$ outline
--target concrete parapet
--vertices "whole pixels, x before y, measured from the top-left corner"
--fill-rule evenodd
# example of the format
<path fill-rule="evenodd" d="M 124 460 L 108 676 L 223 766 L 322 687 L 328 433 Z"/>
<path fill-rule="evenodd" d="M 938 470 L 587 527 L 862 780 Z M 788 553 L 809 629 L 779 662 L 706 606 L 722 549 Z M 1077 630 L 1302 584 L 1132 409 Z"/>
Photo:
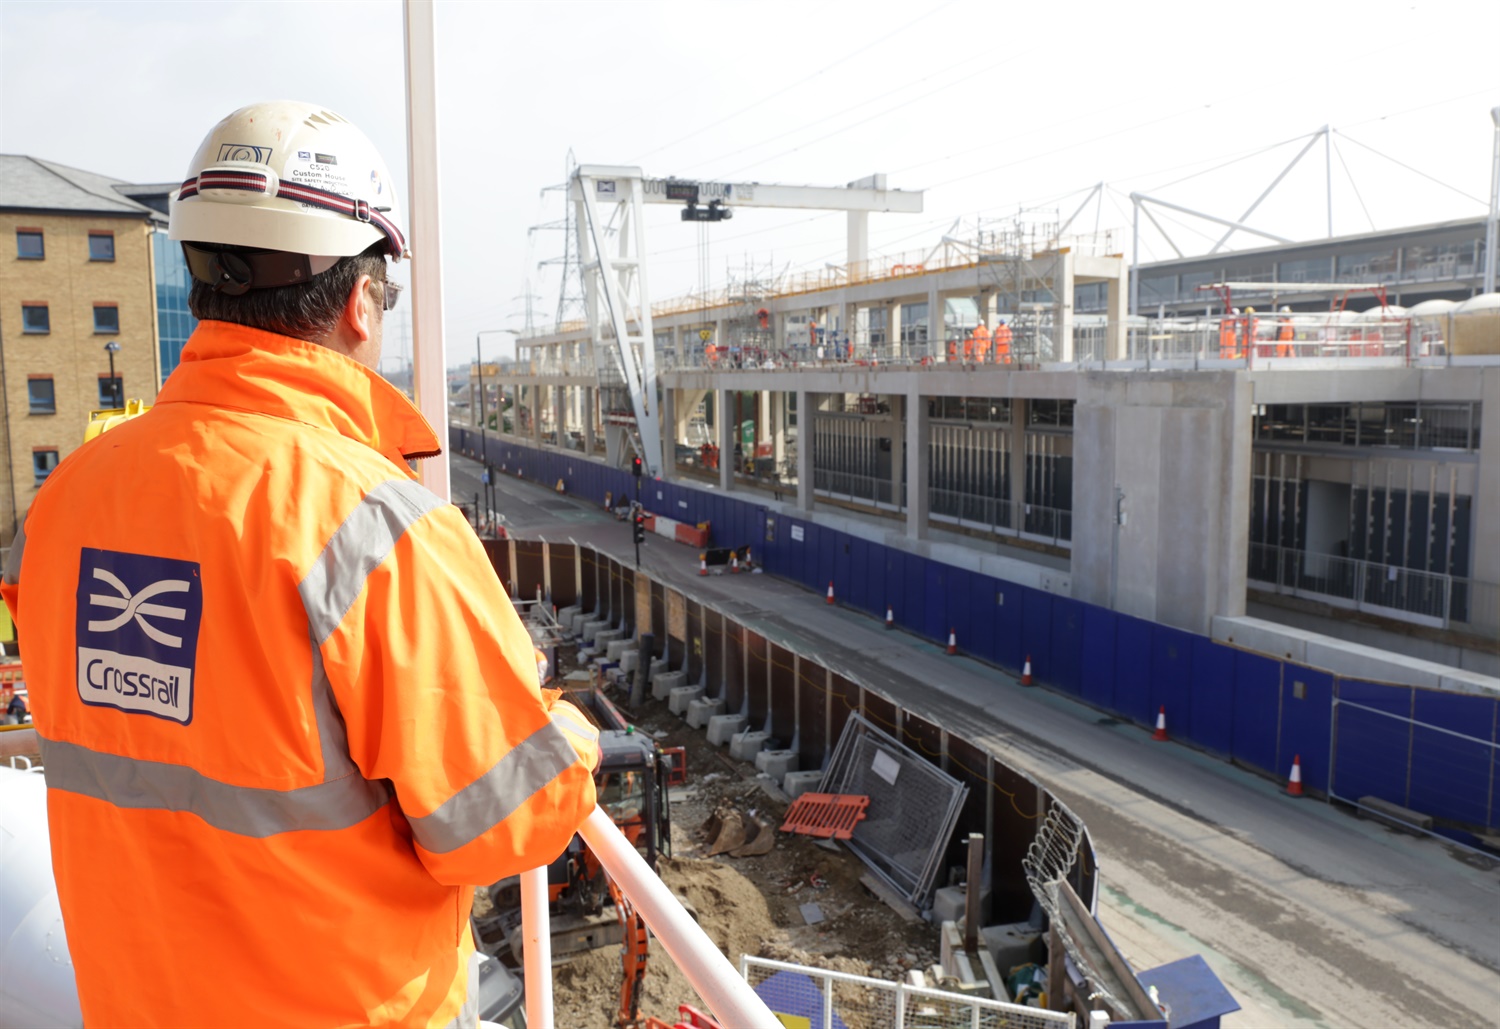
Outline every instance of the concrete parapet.
<path fill-rule="evenodd" d="M 710 717 L 707 730 L 707 739 L 710 744 L 719 745 L 727 743 L 735 735 L 743 731 L 748 721 L 747 716 L 735 714 L 724 714 Z"/>
<path fill-rule="evenodd" d="M 744 761 L 752 761 L 758 753 L 766 747 L 770 737 L 769 733 L 762 731 L 751 731 L 747 730 L 730 737 L 730 754 L 733 758 Z"/>
<path fill-rule="evenodd" d="M 686 672 L 679 671 L 677 672 L 665 672 L 652 678 L 651 686 L 653 699 L 667 700 L 673 690 L 686 685 Z"/>
<path fill-rule="evenodd" d="M 704 693 L 704 688 L 700 685 L 684 685 L 671 690 L 669 694 L 669 709 L 674 714 L 685 716 L 691 703 L 701 698 Z"/>
<path fill-rule="evenodd" d="M 793 750 L 780 749 L 776 750 L 761 750 L 753 756 L 757 769 L 765 773 L 778 782 L 782 781 L 787 773 L 797 770 L 799 759 L 798 751 Z"/>
<path fill-rule="evenodd" d="M 787 772 L 782 781 L 782 788 L 789 798 L 794 799 L 804 793 L 815 792 L 821 783 L 823 776 L 823 772 L 814 770 Z"/>
<path fill-rule="evenodd" d="M 726 702 L 721 698 L 701 698 L 693 701 L 689 704 L 686 716 L 687 724 L 691 727 L 702 728 L 708 725 L 711 718 L 722 714 Z"/>

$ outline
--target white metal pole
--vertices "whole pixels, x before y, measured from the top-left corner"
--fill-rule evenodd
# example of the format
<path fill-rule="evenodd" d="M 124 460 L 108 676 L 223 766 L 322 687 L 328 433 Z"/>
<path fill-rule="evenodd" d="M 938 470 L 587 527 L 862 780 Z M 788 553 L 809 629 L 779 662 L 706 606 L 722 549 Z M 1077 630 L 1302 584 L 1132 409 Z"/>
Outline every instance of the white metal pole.
<path fill-rule="evenodd" d="M 1484 277 L 1484 293 L 1495 293 L 1497 286 L 1497 268 L 1500 264 L 1500 254 L 1496 254 L 1500 246 L 1500 105 L 1490 111 L 1495 126 L 1492 165 L 1492 184 L 1486 238 L 1486 259 Z"/>
<path fill-rule="evenodd" d="M 1328 238 L 1333 238 L 1332 205 L 1332 198 L 1331 133 L 1331 126 L 1325 125 L 1323 132 L 1325 144 L 1326 193 L 1327 205 L 1327 232 Z"/>
<path fill-rule="evenodd" d="M 522 872 L 521 881 L 524 979 L 528 1029 L 553 1029 L 552 981 L 548 903 L 547 868 L 541 867 Z"/>
<path fill-rule="evenodd" d="M 414 338 L 414 391 L 417 405 L 437 435 L 441 447 L 448 448 L 448 415 L 441 262 L 437 104 L 436 99 L 433 0 L 405 0 L 404 9 L 406 55 L 409 245 L 413 255 L 411 275 L 412 326 Z M 418 462 L 421 483 L 444 500 L 450 497 L 449 463 L 445 456 Z"/>
<path fill-rule="evenodd" d="M 781 1029 L 781 1023 L 679 902 L 602 809 L 596 807 L 578 831 L 607 873 L 614 879 L 720 1023 L 738 1029 Z"/>

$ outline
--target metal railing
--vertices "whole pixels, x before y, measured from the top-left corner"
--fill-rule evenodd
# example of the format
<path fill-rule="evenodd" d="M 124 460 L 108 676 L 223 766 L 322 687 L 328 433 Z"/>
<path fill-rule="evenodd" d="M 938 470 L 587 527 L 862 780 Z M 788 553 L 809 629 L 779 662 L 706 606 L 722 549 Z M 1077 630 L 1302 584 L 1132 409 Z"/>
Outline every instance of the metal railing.
<path fill-rule="evenodd" d="M 1072 511 L 1011 499 L 989 498 L 961 492 L 929 487 L 929 519 L 935 523 L 945 522 L 997 534 L 1031 539 L 1061 547 L 1071 547 Z"/>
<path fill-rule="evenodd" d="M 1273 587 L 1276 593 L 1294 596 L 1309 596 L 1331 604 L 1434 627 L 1466 631 L 1492 638 L 1500 638 L 1500 584 L 1258 543 L 1249 544 L 1248 579 Z"/>
<path fill-rule="evenodd" d="M 1076 1026 L 1076 1016 L 1070 1012 L 1059 1012 L 981 997 L 798 965 L 747 955 L 741 958 L 741 971 L 746 981 L 771 993 L 786 1025 L 807 1025 L 814 1029 L 830 1029 L 841 1024 L 898 1029 L 1049 1029 Z"/>
<path fill-rule="evenodd" d="M 605 812 L 596 806 L 579 830 L 579 834 L 690 983 L 722 1024 L 749 1029 L 780 1029 L 783 1025 L 650 867 Z M 552 1008 L 552 976 L 546 867 L 521 873 L 527 1024 L 533 1029 L 552 1029 L 554 1024 Z"/>

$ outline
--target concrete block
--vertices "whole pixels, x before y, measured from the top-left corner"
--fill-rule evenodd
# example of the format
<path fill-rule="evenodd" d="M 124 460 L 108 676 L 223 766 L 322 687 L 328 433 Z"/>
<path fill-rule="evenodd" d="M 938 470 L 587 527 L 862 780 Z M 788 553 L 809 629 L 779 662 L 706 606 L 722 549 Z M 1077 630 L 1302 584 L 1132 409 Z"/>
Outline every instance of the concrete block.
<path fill-rule="evenodd" d="M 639 648 L 627 650 L 620 654 L 620 663 L 621 671 L 625 673 L 635 673 L 639 666 Z"/>
<path fill-rule="evenodd" d="M 581 641 L 587 644 L 592 642 L 597 634 L 608 629 L 608 623 L 606 620 L 595 619 L 585 621 L 579 633 Z"/>
<path fill-rule="evenodd" d="M 1433 816 L 1410 809 L 1373 795 L 1359 797 L 1360 812 L 1361 816 L 1371 816 L 1379 820 L 1403 829 L 1413 827 L 1425 830 L 1431 830 L 1434 823 Z"/>
<path fill-rule="evenodd" d="M 571 627 L 575 615 L 581 614 L 581 610 L 578 605 L 570 605 L 559 610 L 557 614 L 557 620 L 560 626 L 566 629 Z"/>
<path fill-rule="evenodd" d="M 618 661 L 627 650 L 637 649 L 633 640 L 625 639 L 616 639 L 608 642 L 606 649 L 606 656 L 611 660 Z"/>
<path fill-rule="evenodd" d="M 707 739 L 710 744 L 721 745 L 729 742 L 732 736 L 743 731 L 748 721 L 747 716 L 735 714 L 725 714 L 710 717 L 707 730 Z"/>
<path fill-rule="evenodd" d="M 596 632 L 592 640 L 592 645 L 599 649 L 603 649 L 607 643 L 625 639 L 626 635 L 624 629 L 607 629 Z"/>
<path fill-rule="evenodd" d="M 668 659 L 664 658 L 653 658 L 648 667 L 648 681 L 653 681 L 660 675 L 670 671 Z"/>
<path fill-rule="evenodd" d="M 817 770 L 789 771 L 782 780 L 782 788 L 789 798 L 794 799 L 804 793 L 811 792 L 816 792 L 823 778 L 823 772 Z"/>
<path fill-rule="evenodd" d="M 585 612 L 578 612 L 572 616 L 570 628 L 574 635 L 581 635 L 584 627 L 588 622 L 594 620 L 593 614 Z"/>
<path fill-rule="evenodd" d="M 684 685 L 671 690 L 668 698 L 670 711 L 676 715 L 685 716 L 691 703 L 702 697 L 704 693 L 704 687 L 696 685 Z"/>
<path fill-rule="evenodd" d="M 751 731 L 747 730 L 736 734 L 730 738 L 730 754 L 733 758 L 744 761 L 752 761 L 757 753 L 764 749 L 769 741 L 770 735 L 763 731 Z"/>
<path fill-rule="evenodd" d="M 980 932 L 985 948 L 1002 974 L 1007 974 L 1011 968 L 1029 961 L 1032 946 L 1041 934 L 1027 922 L 982 927 Z"/>
<path fill-rule="evenodd" d="M 701 698 L 693 701 L 689 704 L 686 716 L 687 724 L 692 727 L 702 728 L 707 726 L 711 718 L 722 715 L 725 704 L 723 698 Z"/>
<path fill-rule="evenodd" d="M 653 678 L 651 684 L 652 695 L 655 700 L 667 700 L 672 690 L 686 685 L 686 672 L 666 672 Z"/>
<path fill-rule="evenodd" d="M 788 772 L 796 771 L 799 761 L 799 754 L 793 750 L 777 749 L 779 750 L 762 750 L 754 755 L 754 761 L 758 770 L 764 772 L 779 783 Z"/>

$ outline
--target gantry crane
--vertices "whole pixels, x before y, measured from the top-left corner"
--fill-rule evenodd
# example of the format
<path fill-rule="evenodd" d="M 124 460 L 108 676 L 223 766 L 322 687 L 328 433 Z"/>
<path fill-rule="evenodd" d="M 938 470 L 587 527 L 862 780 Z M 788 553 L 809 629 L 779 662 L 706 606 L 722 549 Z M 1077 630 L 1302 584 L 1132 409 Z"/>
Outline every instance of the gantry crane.
<path fill-rule="evenodd" d="M 885 175 L 874 175 L 842 187 L 797 186 L 647 178 L 638 167 L 580 165 L 569 185 L 569 199 L 573 202 L 588 324 L 601 388 L 622 388 L 629 393 L 638 436 L 637 445 L 647 475 L 659 475 L 662 468 L 661 437 L 658 421 L 654 340 L 646 272 L 643 206 L 648 203 L 681 205 L 685 221 L 717 221 L 730 217 L 734 209 L 749 207 L 846 211 L 848 215 L 848 270 L 853 278 L 868 259 L 868 217 L 871 212 L 920 213 L 923 209 L 923 192 L 887 189 Z"/>

